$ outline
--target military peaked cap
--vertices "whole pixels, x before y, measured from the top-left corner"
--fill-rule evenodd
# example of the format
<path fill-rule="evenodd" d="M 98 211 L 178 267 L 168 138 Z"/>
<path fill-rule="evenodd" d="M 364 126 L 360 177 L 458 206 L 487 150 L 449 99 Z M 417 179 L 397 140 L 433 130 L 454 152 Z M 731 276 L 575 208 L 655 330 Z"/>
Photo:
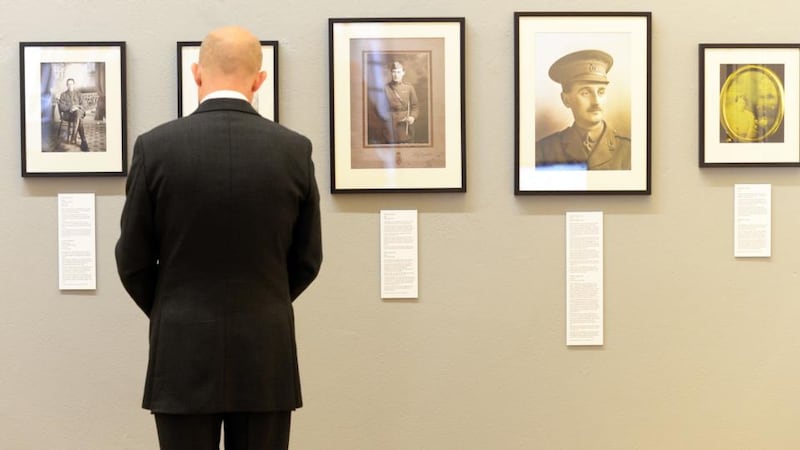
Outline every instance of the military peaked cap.
<path fill-rule="evenodd" d="M 608 53 L 598 50 L 582 50 L 565 55 L 553 63 L 549 70 L 549 75 L 551 79 L 563 85 L 578 81 L 583 81 L 607 83 L 609 82 L 606 75 L 613 64 L 613 58 Z"/>

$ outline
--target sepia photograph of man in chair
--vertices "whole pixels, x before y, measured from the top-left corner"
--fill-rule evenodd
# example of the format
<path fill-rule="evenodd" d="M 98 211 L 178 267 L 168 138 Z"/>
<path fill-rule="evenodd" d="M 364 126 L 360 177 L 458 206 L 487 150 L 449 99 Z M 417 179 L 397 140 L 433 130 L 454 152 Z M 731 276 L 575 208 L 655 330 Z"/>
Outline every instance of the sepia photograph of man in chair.
<path fill-rule="evenodd" d="M 42 63 L 42 152 L 106 152 L 105 101 L 105 64 L 101 62 L 87 62 L 83 63 Z"/>

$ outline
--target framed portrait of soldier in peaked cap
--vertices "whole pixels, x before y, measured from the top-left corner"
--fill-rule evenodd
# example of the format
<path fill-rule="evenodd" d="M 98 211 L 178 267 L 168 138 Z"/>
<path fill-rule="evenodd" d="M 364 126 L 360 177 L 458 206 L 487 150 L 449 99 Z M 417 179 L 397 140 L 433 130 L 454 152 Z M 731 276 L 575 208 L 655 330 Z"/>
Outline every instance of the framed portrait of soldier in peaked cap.
<path fill-rule="evenodd" d="M 650 13 L 534 13 L 516 12 L 515 17 L 515 194 L 650 194 Z"/>
<path fill-rule="evenodd" d="M 329 19 L 331 130 L 331 192 L 336 193 L 368 192 L 377 193 L 400 192 L 464 192 L 466 188 L 464 108 L 464 18 L 434 18 L 352 19 Z"/>

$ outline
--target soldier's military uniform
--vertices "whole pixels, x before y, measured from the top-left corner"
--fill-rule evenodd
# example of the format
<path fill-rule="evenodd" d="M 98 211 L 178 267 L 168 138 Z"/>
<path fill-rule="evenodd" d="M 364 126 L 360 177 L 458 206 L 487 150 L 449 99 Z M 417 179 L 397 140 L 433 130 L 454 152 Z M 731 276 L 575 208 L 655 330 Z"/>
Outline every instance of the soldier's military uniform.
<path fill-rule="evenodd" d="M 388 82 L 384 88 L 389 108 L 389 113 L 387 118 L 389 135 L 388 138 L 389 143 L 404 143 L 413 142 L 414 132 L 414 126 L 405 121 L 409 116 L 416 119 L 419 114 L 418 100 L 414 87 L 410 84 L 403 82 L 398 83 L 392 82 Z"/>
<path fill-rule="evenodd" d="M 588 135 L 574 124 L 568 128 L 545 137 L 536 142 L 535 155 L 535 163 L 538 168 L 557 165 L 570 165 L 588 170 L 631 170 L 631 144 L 630 137 L 619 134 L 614 128 L 604 121 L 602 135 L 594 142 Z M 608 54 L 598 50 L 583 50 L 566 55 L 553 63 L 549 71 L 550 78 L 562 85 L 565 93 L 570 84 L 577 81 L 608 84 L 606 74 L 613 64 L 613 58 Z"/>
<path fill-rule="evenodd" d="M 590 142 L 576 126 L 571 126 L 559 132 L 550 135 L 536 142 L 536 167 L 560 164 L 585 165 L 587 170 L 630 170 L 631 148 L 629 137 L 620 135 L 604 121 L 605 130 L 597 142 Z"/>

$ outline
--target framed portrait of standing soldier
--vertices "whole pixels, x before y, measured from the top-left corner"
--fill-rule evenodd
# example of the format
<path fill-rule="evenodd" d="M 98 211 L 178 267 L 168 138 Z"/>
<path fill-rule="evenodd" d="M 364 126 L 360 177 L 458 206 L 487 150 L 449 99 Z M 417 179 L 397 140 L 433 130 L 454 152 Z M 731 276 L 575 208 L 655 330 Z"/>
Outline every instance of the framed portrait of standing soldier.
<path fill-rule="evenodd" d="M 262 116 L 277 123 L 278 120 L 278 41 L 261 40 L 260 42 L 262 50 L 262 70 L 267 73 L 267 81 L 263 83 L 259 89 L 254 95 L 252 105 Z M 198 107 L 198 88 L 194 81 L 191 66 L 198 62 L 201 41 L 178 41 L 177 46 L 178 92 L 178 117 L 191 114 Z"/>
<path fill-rule="evenodd" d="M 797 88 L 800 83 L 800 44 L 699 44 L 700 65 L 699 100 L 700 122 L 699 167 L 736 166 L 800 166 L 800 95 Z"/>
<path fill-rule="evenodd" d="M 464 18 L 442 18 L 438 19 L 330 19 L 331 153 L 331 191 L 335 193 L 358 192 L 406 192 L 465 191 L 464 88 L 463 62 L 464 58 Z"/>
<path fill-rule="evenodd" d="M 515 194 L 650 194 L 651 159 L 650 154 L 650 12 L 613 13 L 558 13 L 516 12 L 514 28 L 515 40 Z"/>
<path fill-rule="evenodd" d="M 126 141 L 125 70 L 125 42 L 21 42 L 20 47 L 21 112 L 22 153 L 21 158 L 22 176 L 124 176 L 127 171 Z"/>

